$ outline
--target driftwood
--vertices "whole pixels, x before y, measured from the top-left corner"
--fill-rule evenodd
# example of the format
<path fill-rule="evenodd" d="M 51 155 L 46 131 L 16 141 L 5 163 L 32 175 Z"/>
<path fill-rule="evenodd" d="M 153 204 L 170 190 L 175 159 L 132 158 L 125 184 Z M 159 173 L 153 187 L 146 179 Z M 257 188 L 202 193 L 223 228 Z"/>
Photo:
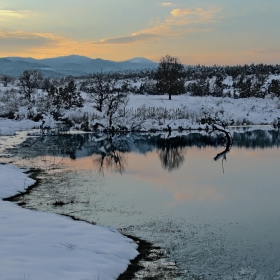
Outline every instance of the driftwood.
<path fill-rule="evenodd" d="M 222 165 L 223 171 L 224 173 L 223 161 L 226 160 L 226 155 L 230 152 L 232 145 L 233 142 L 231 134 L 224 128 L 220 126 L 216 125 L 212 125 L 212 131 L 209 133 L 215 132 L 213 131 L 218 131 L 223 133 L 224 135 L 224 143 L 225 148 L 222 152 L 217 154 L 214 158 L 215 161 L 218 161 L 221 157 L 222 159 Z"/>

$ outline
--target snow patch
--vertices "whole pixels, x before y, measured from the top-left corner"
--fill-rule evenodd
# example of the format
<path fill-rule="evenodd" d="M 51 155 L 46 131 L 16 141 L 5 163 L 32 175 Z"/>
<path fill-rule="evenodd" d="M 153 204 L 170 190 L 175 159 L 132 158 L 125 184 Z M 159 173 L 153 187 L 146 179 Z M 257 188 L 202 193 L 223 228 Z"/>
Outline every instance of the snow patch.
<path fill-rule="evenodd" d="M 137 244 L 130 239 L 123 236 L 115 229 L 107 227 L 94 226 L 85 222 L 77 221 L 54 214 L 36 212 L 22 208 L 17 205 L 10 202 L 0 200 L 0 219 L 1 223 L 0 232 L 0 239 L 1 249 L 0 260 L 1 266 L 0 275 L 0 279 L 38 279 L 42 280 L 57 279 L 102 279 L 107 280 L 116 279 L 121 273 L 125 271 L 130 262 L 129 261 L 137 256 Z M 14 166 L 0 165 L 0 198 L 4 198 L 25 190 L 29 186 L 33 184 L 34 180 L 30 178 L 20 169 Z"/>

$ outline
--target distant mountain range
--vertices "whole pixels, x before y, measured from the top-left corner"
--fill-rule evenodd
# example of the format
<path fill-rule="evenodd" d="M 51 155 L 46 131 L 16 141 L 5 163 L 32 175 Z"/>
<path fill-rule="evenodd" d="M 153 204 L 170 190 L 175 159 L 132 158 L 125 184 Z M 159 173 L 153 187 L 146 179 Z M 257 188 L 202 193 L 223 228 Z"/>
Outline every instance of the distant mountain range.
<path fill-rule="evenodd" d="M 129 71 L 148 69 L 155 69 L 159 64 L 141 57 L 119 62 L 108 60 L 104 60 L 99 58 L 95 59 L 83 56 L 75 55 L 71 55 L 67 56 L 52 58 L 40 59 L 17 57 L 8 57 L 0 58 L 0 75 L 19 76 L 25 70 L 40 70 L 45 77 L 60 77 L 70 75 L 77 76 L 99 72 L 104 72 Z"/>

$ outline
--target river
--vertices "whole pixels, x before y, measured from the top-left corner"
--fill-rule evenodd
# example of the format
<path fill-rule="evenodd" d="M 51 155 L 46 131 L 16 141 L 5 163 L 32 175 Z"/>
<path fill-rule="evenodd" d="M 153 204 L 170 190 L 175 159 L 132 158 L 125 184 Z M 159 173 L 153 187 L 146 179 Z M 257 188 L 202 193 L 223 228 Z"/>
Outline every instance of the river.
<path fill-rule="evenodd" d="M 143 134 L 137 133 L 113 135 L 100 134 L 74 134 L 45 137 L 27 137 L 23 143 L 10 151 L 15 155 L 17 165 L 41 169 L 41 183 L 28 194 L 18 198 L 18 203 L 27 208 L 70 215 L 83 220 L 117 228 L 124 233 L 132 235 L 148 240 L 164 249 L 168 260 L 175 262 L 182 279 L 280 279 L 280 222 L 279 218 L 280 208 L 279 162 L 280 156 L 280 134 L 278 130 L 245 128 L 231 130 L 233 142 L 231 148 L 215 162 L 214 157 L 225 150 L 223 134 L 210 135 L 204 132 L 191 132 L 174 135 L 160 134 Z"/>

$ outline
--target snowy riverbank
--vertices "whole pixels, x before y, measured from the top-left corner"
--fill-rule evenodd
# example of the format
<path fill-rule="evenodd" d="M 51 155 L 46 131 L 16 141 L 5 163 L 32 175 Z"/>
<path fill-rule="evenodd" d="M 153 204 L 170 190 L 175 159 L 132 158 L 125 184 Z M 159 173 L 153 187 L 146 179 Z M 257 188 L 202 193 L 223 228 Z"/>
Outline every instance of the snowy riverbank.
<path fill-rule="evenodd" d="M 0 218 L 1 222 L 0 235 L 0 261 L 4 268 L 0 273 L 0 279 L 108 279 L 116 279 L 120 273 L 124 271 L 129 263 L 137 254 L 137 245 L 121 235 L 114 229 L 98 227 L 82 222 L 74 221 L 68 218 L 46 213 L 41 213 L 23 209 L 17 205 L 6 201 L 0 201 Z M 0 199 L 12 196 L 22 191 L 34 183 L 21 169 L 11 166 L 0 164 Z M 28 136 L 26 131 L 16 132 L 16 136 L 0 136 L 0 156 L 9 157 L 13 155 L 3 153 L 4 149 L 20 143 Z M 27 121 L 22 122 L 0 119 L 0 126 L 12 135 L 19 129 L 29 129 L 39 123 Z M 271 126 L 236 127 L 231 127 L 229 132 L 261 129 L 271 130 Z M 183 134 L 178 131 L 172 131 L 172 137 Z M 184 135 L 195 131 L 183 131 Z M 205 130 L 202 134 L 208 134 Z M 164 137 L 168 137 L 167 131 Z"/>
<path fill-rule="evenodd" d="M 72 129 L 92 131 L 97 128 L 101 130 L 114 128 L 114 130 L 153 131 L 161 131 L 166 130 L 168 126 L 173 130 L 192 129 L 205 129 L 205 124 L 214 122 L 221 125 L 231 126 L 252 125 L 277 125 L 280 117 L 280 104 L 278 98 L 270 96 L 263 98 L 240 98 L 236 99 L 228 97 L 219 97 L 207 96 L 203 97 L 191 96 L 187 94 L 183 95 L 172 96 L 172 100 L 168 100 L 168 97 L 164 95 L 144 95 L 128 94 L 128 102 L 124 111 L 116 112 L 112 117 L 112 123 L 111 125 L 105 112 L 98 111 L 86 93 L 83 93 L 84 103 L 82 107 L 76 108 L 64 109 L 61 113 L 60 119 L 71 123 Z M 4 119 L 0 119 L 0 135 L 13 135 L 15 130 L 37 128 L 41 125 L 43 118 L 45 127 L 54 127 L 57 123 L 49 112 L 39 113 L 39 105 L 34 105 L 32 110 L 25 107 L 21 107 L 20 112 L 15 113 L 17 121 Z M 35 122 L 26 118 L 33 118 L 40 121 Z"/>
<path fill-rule="evenodd" d="M 25 171 L 13 166 L 0 165 L 0 218 L 1 222 L 0 233 L 0 260 L 1 266 L 0 275 L 0 279 L 12 280 L 25 279 L 31 280 L 36 279 L 46 280 L 53 279 L 116 279 L 120 274 L 126 270 L 130 260 L 137 256 L 137 244 L 120 234 L 116 229 L 91 225 L 87 223 L 79 221 L 74 221 L 69 218 L 53 214 L 47 213 L 36 212 L 24 209 L 13 203 L 1 200 L 23 191 L 35 182 L 24 173 Z"/>

